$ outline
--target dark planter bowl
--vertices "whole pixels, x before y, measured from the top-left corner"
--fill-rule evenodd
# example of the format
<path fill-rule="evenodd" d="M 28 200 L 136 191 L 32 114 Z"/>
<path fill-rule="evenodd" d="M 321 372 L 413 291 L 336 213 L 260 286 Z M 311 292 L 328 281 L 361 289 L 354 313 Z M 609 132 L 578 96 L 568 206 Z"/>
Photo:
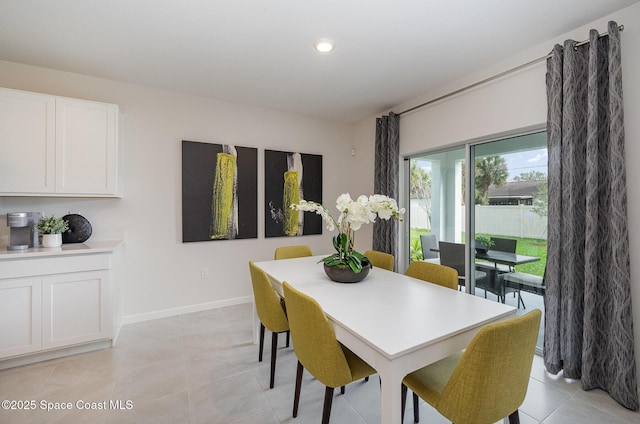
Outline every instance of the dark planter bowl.
<path fill-rule="evenodd" d="M 371 267 L 370 263 L 364 266 L 360 273 L 355 273 L 349 268 L 334 267 L 330 267 L 324 264 L 324 269 L 327 276 L 333 281 L 340 283 L 356 283 L 362 281 L 368 274 Z"/>

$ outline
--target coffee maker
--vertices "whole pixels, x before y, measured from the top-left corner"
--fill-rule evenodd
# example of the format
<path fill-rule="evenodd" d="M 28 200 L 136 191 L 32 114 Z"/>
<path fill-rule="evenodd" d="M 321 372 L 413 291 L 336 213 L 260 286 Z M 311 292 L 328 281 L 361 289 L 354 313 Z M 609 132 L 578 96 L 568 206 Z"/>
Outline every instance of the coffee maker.
<path fill-rule="evenodd" d="M 39 247 L 37 225 L 41 215 L 39 212 L 14 212 L 12 213 L 7 213 L 7 225 L 10 230 L 10 242 L 6 250 L 25 250 L 31 247 Z"/>

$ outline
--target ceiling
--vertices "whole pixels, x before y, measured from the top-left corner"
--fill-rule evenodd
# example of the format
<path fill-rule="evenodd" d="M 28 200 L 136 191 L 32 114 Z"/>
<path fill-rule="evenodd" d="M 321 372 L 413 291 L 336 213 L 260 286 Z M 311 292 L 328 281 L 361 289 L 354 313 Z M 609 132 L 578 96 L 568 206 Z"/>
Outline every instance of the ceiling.
<path fill-rule="evenodd" d="M 354 122 L 386 111 L 395 106 L 496 62 L 614 12 L 640 0 L 250 0 L 0 0 L 0 60 L 21 63 L 198 95 L 226 101 L 297 113 L 346 122 Z M 318 53 L 312 48 L 315 40 L 323 37 L 335 40 L 335 50 L 327 55 Z"/>

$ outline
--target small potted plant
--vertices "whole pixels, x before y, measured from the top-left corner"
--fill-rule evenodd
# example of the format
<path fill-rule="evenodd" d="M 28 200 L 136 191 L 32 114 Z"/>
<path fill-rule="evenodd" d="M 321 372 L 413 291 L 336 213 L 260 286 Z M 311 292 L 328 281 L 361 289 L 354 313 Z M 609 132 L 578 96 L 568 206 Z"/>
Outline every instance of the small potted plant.
<path fill-rule="evenodd" d="M 481 234 L 476 234 L 475 239 L 475 247 L 476 251 L 483 253 L 486 253 L 487 251 L 494 243 L 491 239 L 490 236 Z"/>
<path fill-rule="evenodd" d="M 59 247 L 62 243 L 62 233 L 68 230 L 68 221 L 62 218 L 52 215 L 49 217 L 44 217 L 39 219 L 37 226 L 38 232 L 42 237 L 42 247 Z"/>

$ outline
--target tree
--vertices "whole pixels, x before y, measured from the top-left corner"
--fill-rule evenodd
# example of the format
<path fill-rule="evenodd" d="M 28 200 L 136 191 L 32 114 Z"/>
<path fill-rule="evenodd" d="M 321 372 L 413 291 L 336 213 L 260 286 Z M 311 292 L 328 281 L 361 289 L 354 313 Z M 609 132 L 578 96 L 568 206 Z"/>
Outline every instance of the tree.
<path fill-rule="evenodd" d="M 542 217 L 548 216 L 548 186 L 546 178 L 545 180 L 540 182 L 537 187 L 537 193 L 533 197 L 533 206 L 532 211 Z"/>
<path fill-rule="evenodd" d="M 484 205 L 488 204 L 488 191 L 490 185 L 501 186 L 507 181 L 508 175 L 508 170 L 505 159 L 501 156 L 485 156 L 487 157 L 477 158 L 475 162 L 475 203 L 478 204 Z"/>
<path fill-rule="evenodd" d="M 528 172 L 522 173 L 517 176 L 515 176 L 513 180 L 516 181 L 546 181 L 548 176 L 544 173 L 536 170 Z"/>
<path fill-rule="evenodd" d="M 430 222 L 431 218 L 431 174 L 424 169 L 418 166 L 418 161 L 412 159 L 410 167 L 410 198 L 417 200 L 421 208 L 424 209 Z"/>

